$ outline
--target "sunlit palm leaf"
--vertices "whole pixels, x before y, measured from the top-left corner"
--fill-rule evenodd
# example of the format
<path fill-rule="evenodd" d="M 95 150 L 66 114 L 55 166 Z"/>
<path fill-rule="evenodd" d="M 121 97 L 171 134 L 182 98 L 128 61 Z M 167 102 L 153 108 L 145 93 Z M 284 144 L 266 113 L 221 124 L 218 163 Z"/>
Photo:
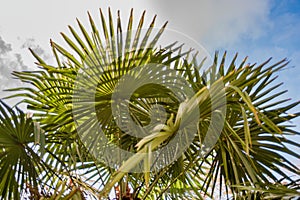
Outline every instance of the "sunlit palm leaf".
<path fill-rule="evenodd" d="M 31 86 L 11 89 L 20 93 L 15 95 L 25 97 L 24 102 L 28 104 L 28 108 L 34 111 L 34 117 L 45 131 L 46 141 L 45 147 L 46 163 L 56 166 L 57 171 L 71 177 L 72 174 L 85 176 L 87 181 L 92 180 L 99 183 L 98 188 L 87 186 L 81 180 L 77 184 L 94 191 L 103 190 L 101 194 L 106 196 L 117 183 L 123 192 L 126 184 L 133 188 L 136 197 L 173 199 L 181 197 L 187 199 L 200 198 L 214 194 L 217 186 L 221 192 L 225 189 L 226 194 L 232 193 L 235 198 L 248 192 L 245 188 L 232 186 L 264 187 L 265 184 L 276 182 L 282 177 L 292 181 L 287 174 L 291 173 L 299 175 L 299 169 L 283 156 L 283 152 L 299 159 L 299 154 L 292 151 L 286 144 L 300 148 L 298 144 L 284 137 L 298 133 L 285 123 L 300 115 L 286 113 L 292 108 L 298 105 L 298 102 L 289 104 L 286 100 L 275 100 L 285 92 L 278 91 L 279 84 L 272 85 L 275 80 L 274 74 L 288 64 L 284 60 L 269 66 L 270 59 L 260 65 L 246 65 L 246 59 L 236 66 L 236 55 L 229 66 L 225 67 L 226 52 L 219 63 L 218 53 L 215 55 L 214 62 L 210 69 L 200 73 L 204 66 L 205 59 L 202 63 L 188 61 L 188 56 L 197 56 L 189 52 L 181 53 L 181 46 L 174 44 L 162 49 L 155 46 L 166 25 L 153 34 L 155 17 L 143 35 L 144 13 L 140 19 L 137 30 L 133 29 L 133 13 L 130 15 L 126 32 L 123 32 L 119 15 L 116 29 L 113 25 L 112 15 L 109 10 L 108 23 L 100 10 L 102 30 L 98 29 L 90 14 L 89 19 L 92 31 L 90 35 L 78 19 L 81 36 L 73 28 L 69 27 L 73 39 L 62 32 L 62 36 L 75 55 L 51 40 L 53 51 L 58 66 L 51 66 L 47 64 L 33 52 L 41 71 L 19 72 L 12 73 L 20 80 L 31 84 Z M 112 95 L 117 84 L 123 76 L 128 75 L 142 83 L 134 69 L 151 63 L 157 63 L 172 67 L 176 73 L 166 78 L 166 82 L 175 80 L 182 76 L 196 95 L 180 99 L 171 91 L 157 84 L 148 84 L 134 91 L 129 104 L 130 116 L 137 125 L 146 126 L 151 120 L 151 108 L 158 104 L 163 106 L 166 112 L 166 121 L 158 121 L 151 127 L 143 139 L 132 137 L 114 121 L 111 105 Z M 174 162 L 162 169 L 149 172 L 151 159 L 135 154 L 123 163 L 119 163 L 119 170 L 112 169 L 100 162 L 87 150 L 100 143 L 93 133 L 85 135 L 93 139 L 85 141 L 77 135 L 77 130 L 91 130 L 100 123 L 105 128 L 104 132 L 110 143 L 131 152 L 151 152 L 167 144 L 176 134 L 180 123 L 186 123 L 194 119 L 196 109 L 200 110 L 197 124 L 198 131 L 188 149 Z M 206 150 L 206 154 L 202 154 L 206 134 L 210 129 L 210 123 L 215 131 L 221 126 L 220 134 L 214 133 L 219 139 Z M 147 158 L 144 174 L 126 173 Z M 91 113 L 95 115 L 97 120 L 88 120 Z M 75 117 L 78 122 L 85 121 L 76 129 Z M 94 105 L 81 104 L 92 101 Z M 168 72 L 161 69 L 160 74 Z M 218 117 L 217 123 L 213 115 Z M 274 173 L 280 174 L 279 179 Z M 60 57 L 66 60 L 61 61 Z M 217 106 L 212 103 L 217 102 Z"/>

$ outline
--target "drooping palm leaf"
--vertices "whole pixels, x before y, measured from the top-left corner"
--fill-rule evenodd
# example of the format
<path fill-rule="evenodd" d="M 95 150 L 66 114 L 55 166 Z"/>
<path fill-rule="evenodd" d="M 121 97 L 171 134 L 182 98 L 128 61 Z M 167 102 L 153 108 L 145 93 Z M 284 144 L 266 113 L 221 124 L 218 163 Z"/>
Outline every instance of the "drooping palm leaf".
<path fill-rule="evenodd" d="M 226 99 L 226 115 L 224 125 L 218 141 L 206 156 L 208 159 L 202 159 L 199 155 L 199 150 L 201 150 L 201 141 L 195 140 L 191 147 L 195 145 L 193 156 L 192 162 L 198 161 L 196 165 L 191 166 L 195 169 L 188 176 L 195 177 L 200 171 L 199 166 L 209 166 L 210 170 L 203 173 L 203 186 L 198 189 L 213 194 L 216 184 L 220 189 L 220 195 L 224 187 L 229 187 L 234 195 L 240 195 L 247 191 L 238 189 L 229 185 L 251 185 L 257 187 L 264 187 L 265 184 L 274 184 L 282 177 L 293 182 L 286 171 L 295 175 L 299 175 L 299 168 L 291 162 L 285 158 L 284 154 L 288 154 L 298 159 L 300 156 L 291 149 L 286 144 L 299 148 L 298 144 L 286 138 L 287 135 L 296 134 L 286 123 L 300 114 L 287 114 L 288 110 L 298 105 L 299 102 L 285 105 L 286 101 L 280 101 L 276 102 L 273 98 L 282 94 L 282 92 L 272 93 L 270 92 L 278 87 L 268 86 L 276 79 L 272 79 L 273 74 L 286 66 L 287 62 L 283 60 L 267 68 L 268 61 L 259 66 L 242 64 L 236 68 L 233 61 L 231 67 L 227 74 L 221 71 L 225 60 L 225 53 L 221 65 L 211 66 L 216 70 L 211 70 L 208 74 L 212 76 L 211 72 L 215 71 L 214 79 L 210 79 L 210 87 L 213 88 L 213 83 L 217 80 L 215 77 L 220 77 L 224 84 Z M 162 131 L 158 131 L 152 139 L 143 138 L 138 145 L 143 141 L 143 146 L 148 145 L 152 147 L 163 143 L 172 135 L 177 134 L 176 130 L 167 134 Z M 213 122 L 206 123 L 204 119 L 210 119 L 210 115 L 205 115 L 205 110 L 208 104 L 200 101 L 199 106 L 201 111 L 199 123 L 200 132 L 207 133 L 208 125 Z M 111 185 L 107 185 L 108 189 L 123 176 L 133 165 L 128 165 L 138 158 L 138 154 L 134 157 L 130 158 L 112 180 Z M 199 82 L 196 82 L 194 88 L 198 87 L 200 92 L 206 85 L 199 86 Z M 158 138 L 159 134 L 167 135 L 165 138 Z M 273 101 L 269 106 L 265 106 L 269 101 Z M 202 140 L 206 136 L 199 133 Z M 184 109 L 191 109 L 190 105 Z M 207 96 L 205 101 L 210 101 Z M 195 80 L 194 77 L 189 80 Z M 156 139 L 161 141 L 157 143 Z M 223 73 L 223 77 L 219 75 Z M 200 93 L 199 96 L 204 95 Z"/>

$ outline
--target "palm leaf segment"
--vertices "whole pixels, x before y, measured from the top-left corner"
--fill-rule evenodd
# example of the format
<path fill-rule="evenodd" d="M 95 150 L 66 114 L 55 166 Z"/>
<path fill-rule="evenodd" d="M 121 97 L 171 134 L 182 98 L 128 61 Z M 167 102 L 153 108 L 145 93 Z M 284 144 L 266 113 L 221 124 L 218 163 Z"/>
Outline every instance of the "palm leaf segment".
<path fill-rule="evenodd" d="M 37 124 L 27 115 L 17 108 L 13 109 L 11 108 L 0 99 L 0 178 L 1 176 L 0 185 L 0 199 L 20 199 L 22 193 L 26 190 L 30 190 L 32 194 L 37 194 L 46 187 L 45 183 L 40 180 L 41 176 L 41 173 L 47 172 L 44 176 L 45 179 L 51 180 L 55 180 L 56 174 L 51 167 L 42 160 L 40 153 L 37 153 L 38 149 L 36 144 L 40 142 L 40 140 L 34 136 L 42 134 Z"/>
<path fill-rule="evenodd" d="M 299 169 L 285 158 L 280 152 L 289 154 L 299 158 L 299 154 L 293 152 L 284 144 L 293 145 L 299 149 L 299 145 L 283 136 L 297 133 L 284 123 L 294 118 L 299 114 L 290 115 L 285 113 L 299 103 L 283 104 L 287 101 L 272 101 L 285 92 L 273 93 L 280 85 L 270 86 L 275 81 L 273 74 L 281 69 L 288 63 L 284 60 L 268 67 L 269 60 L 261 65 L 245 65 L 246 59 L 237 67 L 235 63 L 236 56 L 227 68 L 225 68 L 225 53 L 219 65 L 216 53 L 214 64 L 209 70 L 202 74 L 199 73 L 202 65 L 194 62 L 185 62 L 187 54 L 181 53 L 180 48 L 171 45 L 163 49 L 155 49 L 155 45 L 165 26 L 155 35 L 153 40 L 147 41 L 154 25 L 154 19 L 143 38 L 140 31 L 143 25 L 144 14 L 140 20 L 137 31 L 132 35 L 133 16 L 131 12 L 125 40 L 123 38 L 120 16 L 118 16 L 116 34 L 113 25 L 111 13 L 109 11 L 109 29 L 101 11 L 101 17 L 103 36 L 99 32 L 90 16 L 92 34 L 89 35 L 83 25 L 78 21 L 79 26 L 85 41 L 69 26 L 75 42 L 64 34 L 62 36 L 70 47 L 76 52 L 77 58 L 56 43 L 51 42 L 52 48 L 57 61 L 57 67 L 49 66 L 33 52 L 38 61 L 41 70 L 30 72 L 14 72 L 14 75 L 22 81 L 31 83 L 34 87 L 13 89 L 22 92 L 16 96 L 23 96 L 28 97 L 23 101 L 29 104 L 29 108 L 36 111 L 35 116 L 49 136 L 49 142 L 57 142 L 55 153 L 62 161 L 72 163 L 73 168 L 91 168 L 84 174 L 96 179 L 104 188 L 104 194 L 112 188 L 116 182 L 128 182 L 135 191 L 135 195 L 172 198 L 176 198 L 179 194 L 188 198 L 195 196 L 200 197 L 204 194 L 214 194 L 217 182 L 222 193 L 222 185 L 236 195 L 241 195 L 248 191 L 233 185 L 255 186 L 279 180 L 274 172 L 286 179 L 290 179 L 283 169 L 299 175 Z M 112 177 L 112 170 L 98 163 L 96 165 L 84 164 L 95 160 L 86 150 L 76 134 L 76 128 L 72 112 L 74 100 L 90 100 L 88 91 L 84 97 L 76 98 L 76 93 L 73 93 L 75 85 L 81 85 L 97 84 L 95 96 L 96 103 L 95 108 L 77 107 L 76 119 L 83 119 L 91 109 L 95 110 L 97 118 L 105 129 L 105 134 L 110 141 L 129 151 L 136 152 L 135 144 L 140 147 L 137 151 L 145 151 L 142 147 L 149 146 L 154 143 L 158 146 L 166 143 L 177 133 L 173 130 L 169 136 L 158 142 L 154 139 L 145 138 L 141 140 L 125 134 L 116 124 L 113 119 L 110 100 L 115 86 L 119 79 L 130 70 L 148 63 L 161 63 L 169 66 L 173 64 L 175 70 L 189 82 L 195 93 L 194 103 L 190 100 L 188 106 L 183 106 L 173 93 L 154 84 L 136 91 L 131 100 L 130 109 L 133 118 L 142 125 L 148 125 L 151 105 L 162 104 L 167 113 L 168 125 L 172 124 L 181 117 L 177 113 L 178 107 L 187 111 L 190 104 L 199 106 L 200 113 L 198 127 L 198 135 L 185 153 L 172 164 L 159 171 L 143 174 L 128 174 L 118 170 Z M 219 109 L 212 110 L 211 101 L 208 89 L 216 87 L 220 81 L 223 85 L 221 99 L 226 97 L 226 111 L 225 116 L 219 116 L 225 120 L 220 137 L 217 142 L 203 158 L 200 153 L 201 145 L 210 126 L 212 113 Z M 58 151 L 60 145 L 58 141 L 63 141 L 62 145 L 69 145 L 71 155 L 65 156 L 64 152 Z M 78 81 L 77 74 L 84 72 L 89 81 Z M 85 129 L 93 124 L 85 123 L 80 128 Z M 124 169 L 130 170 L 131 166 L 120 166 Z M 67 58 L 66 62 L 61 61 L 60 56 Z M 83 164 L 78 167 L 79 161 Z"/>

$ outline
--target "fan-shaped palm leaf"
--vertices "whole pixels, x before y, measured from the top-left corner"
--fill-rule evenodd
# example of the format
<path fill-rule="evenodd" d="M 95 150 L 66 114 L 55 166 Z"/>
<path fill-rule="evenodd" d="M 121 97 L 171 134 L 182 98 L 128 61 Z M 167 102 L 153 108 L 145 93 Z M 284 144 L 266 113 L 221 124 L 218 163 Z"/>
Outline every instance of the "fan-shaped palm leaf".
<path fill-rule="evenodd" d="M 37 138 L 43 138 L 43 133 L 39 130 L 38 125 L 33 122 L 32 118 L 30 118 L 19 109 L 17 107 L 13 109 L 11 108 L 0 99 L 0 178 L 1 176 L 0 185 L 0 199 L 20 199 L 21 195 L 26 189 L 30 189 L 31 193 L 37 193 L 47 185 L 40 180 L 42 172 L 44 177 L 50 179 L 56 177 L 55 173 L 50 166 L 45 163 L 41 158 L 41 154 L 38 150 L 36 144 L 40 142 Z"/>
<path fill-rule="evenodd" d="M 246 59 L 236 66 L 236 56 L 226 69 L 225 64 L 226 52 L 219 63 L 218 54 L 215 55 L 214 64 L 202 73 L 204 59 L 200 64 L 187 60 L 188 56 L 198 56 L 192 52 L 182 53 L 181 48 L 174 43 L 164 49 L 155 46 L 164 29 L 165 25 L 151 38 L 155 19 L 143 35 L 144 13 L 135 32 L 133 28 L 133 16 L 131 12 L 126 32 L 122 32 L 121 20 L 118 15 L 116 30 L 110 10 L 107 24 L 103 12 L 100 12 L 102 28 L 100 32 L 90 15 L 91 35 L 78 20 L 81 37 L 74 28 L 69 27 L 74 39 L 70 39 L 66 34 L 61 34 L 75 56 L 58 44 L 51 42 L 54 55 L 57 60 L 57 66 L 49 66 L 33 52 L 41 71 L 19 72 L 12 73 L 21 81 L 30 83 L 32 87 L 24 87 L 10 90 L 19 92 L 16 96 L 23 96 L 28 108 L 34 111 L 34 117 L 45 131 L 46 140 L 45 149 L 47 153 L 46 161 L 52 165 L 56 164 L 59 171 L 68 170 L 67 176 L 73 174 L 86 176 L 86 180 L 93 180 L 99 183 L 98 188 L 88 186 L 84 187 L 95 191 L 102 190 L 101 195 L 107 196 L 111 189 L 118 184 L 123 194 L 128 185 L 134 189 L 134 195 L 145 198 L 181 199 L 201 198 L 205 195 L 214 195 L 216 186 L 220 187 L 220 193 L 225 189 L 227 194 L 232 193 L 235 197 L 249 193 L 247 187 L 264 188 L 266 184 L 278 183 L 279 178 L 275 174 L 290 180 L 287 172 L 299 175 L 299 169 L 283 156 L 283 152 L 299 159 L 299 154 L 292 151 L 287 145 L 292 145 L 299 149 L 299 145 L 284 136 L 298 133 L 289 127 L 286 123 L 299 115 L 286 113 L 292 108 L 298 105 L 298 102 L 288 104 L 287 100 L 274 100 L 285 92 L 278 91 L 279 84 L 272 85 L 276 78 L 272 76 L 288 64 L 284 60 L 269 66 L 270 60 L 260 65 L 245 65 Z M 170 73 L 164 67 L 159 71 L 167 83 L 172 83 L 182 89 L 183 85 L 179 81 L 174 84 L 174 80 L 186 80 L 189 88 L 195 95 L 187 96 L 175 94 L 169 88 L 156 84 L 147 84 L 133 91 L 129 102 L 123 102 L 120 106 L 129 106 L 130 117 L 126 118 L 121 125 L 114 118 L 112 105 L 115 105 L 112 96 L 122 78 L 128 76 L 140 83 L 148 76 L 155 79 L 158 75 L 151 70 L 142 77 L 140 71 L 135 71 L 141 66 L 146 68 L 150 62 L 170 67 L 175 73 Z M 169 144 L 179 133 L 180 124 L 187 123 L 196 119 L 196 132 L 185 152 L 163 168 L 151 171 L 151 163 L 155 163 L 151 156 L 154 151 Z M 116 170 L 105 165 L 105 159 L 115 159 L 104 157 L 99 163 L 92 152 L 96 150 L 97 146 L 115 145 L 131 153 L 132 156 L 124 157 L 116 165 Z M 164 107 L 166 120 L 159 120 L 149 126 L 142 139 L 128 134 L 131 119 L 142 127 L 150 125 L 152 108 L 158 104 Z M 127 173 L 143 162 L 145 173 Z M 103 140 L 95 133 L 100 123 L 107 140 Z M 208 132 L 217 139 L 211 142 L 205 138 Z M 119 86 L 120 92 L 126 93 L 126 85 Z M 82 137 L 78 137 L 78 130 L 87 134 Z M 78 181 L 79 185 L 85 186 L 84 181 Z M 169 155 L 164 158 L 168 159 L 175 155 Z M 60 56 L 67 60 L 61 62 Z M 200 110 L 199 115 L 195 114 L 196 110 Z M 130 89 L 134 85 L 127 85 Z"/>

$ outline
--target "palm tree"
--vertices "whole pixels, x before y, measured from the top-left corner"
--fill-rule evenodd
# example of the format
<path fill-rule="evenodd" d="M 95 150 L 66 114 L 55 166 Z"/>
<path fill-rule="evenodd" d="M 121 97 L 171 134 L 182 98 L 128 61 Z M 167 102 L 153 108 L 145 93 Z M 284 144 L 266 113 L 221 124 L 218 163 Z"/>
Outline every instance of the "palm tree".
<path fill-rule="evenodd" d="M 5 104 L 1 102 L 0 137 L 0 171 L 2 179 L 0 183 L 0 194 L 2 198 L 19 198 L 27 186 L 34 189 L 29 192 L 33 198 L 88 198 L 108 198 L 113 195 L 118 199 L 200 199 L 219 196 L 230 198 L 274 198 L 299 196 L 299 180 L 295 180 L 291 175 L 300 176 L 299 168 L 284 156 L 287 154 L 299 160 L 300 155 L 290 148 L 299 148 L 299 144 L 287 136 L 298 134 L 287 122 L 300 115 L 288 113 L 300 102 L 289 103 L 287 99 L 277 98 L 287 91 L 280 91 L 274 75 L 285 67 L 288 63 L 285 59 L 270 65 L 270 59 L 259 65 L 246 63 L 247 58 L 237 65 L 237 54 L 226 68 L 226 51 L 220 59 L 217 51 L 210 69 L 203 70 L 206 59 L 197 62 L 197 52 L 185 51 L 176 42 L 164 47 L 156 47 L 157 42 L 165 30 L 166 24 L 153 35 L 155 16 L 148 29 L 143 29 L 144 12 L 135 31 L 133 27 L 133 13 L 132 10 L 125 33 L 118 13 L 115 29 L 111 11 L 108 12 L 108 24 L 100 9 L 102 29 L 100 32 L 89 13 L 90 34 L 78 19 L 81 36 L 70 26 L 72 39 L 62 32 L 63 37 L 72 53 L 51 40 L 51 45 L 56 62 L 55 66 L 48 64 L 32 51 L 33 56 L 37 59 L 38 70 L 32 71 L 12 72 L 15 77 L 29 86 L 10 89 L 16 93 L 10 97 L 23 97 L 22 103 L 26 103 L 33 114 L 33 118 L 26 118 L 22 111 L 15 112 Z M 184 150 L 175 155 L 178 148 Z M 14 144 L 21 151 L 15 151 Z M 135 83 L 143 86 L 135 88 Z M 187 95 L 181 92 L 191 91 Z"/>
<path fill-rule="evenodd" d="M 27 191 L 29 199 L 40 199 L 44 197 L 50 196 L 49 190 L 51 187 L 49 184 L 57 183 L 60 188 L 66 188 L 66 186 L 63 182 L 49 161 L 43 160 L 42 157 L 45 153 L 43 149 L 37 147 L 39 143 L 42 147 L 44 144 L 44 134 L 37 123 L 33 121 L 30 115 L 27 115 L 18 108 L 11 108 L 1 100 L 0 103 L 0 159 L 0 173 L 1 177 L 0 186 L 0 195 L 1 199 L 20 199 L 23 192 Z M 72 193 L 68 194 L 71 196 L 76 196 L 78 192 L 73 189 Z M 48 154 L 48 158 L 52 157 Z M 42 175 L 44 179 L 40 179 Z M 57 196 L 62 194 L 57 193 Z"/>

